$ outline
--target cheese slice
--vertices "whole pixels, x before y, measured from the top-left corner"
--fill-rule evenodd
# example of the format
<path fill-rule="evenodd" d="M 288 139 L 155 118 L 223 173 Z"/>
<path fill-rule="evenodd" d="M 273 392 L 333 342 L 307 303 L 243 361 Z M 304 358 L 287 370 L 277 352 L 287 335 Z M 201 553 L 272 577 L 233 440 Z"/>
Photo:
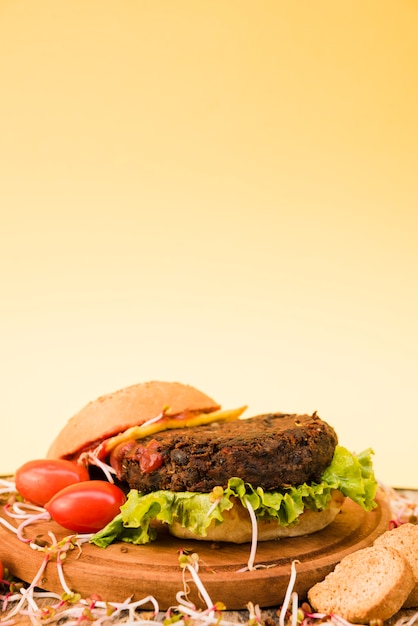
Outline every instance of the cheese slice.
<path fill-rule="evenodd" d="M 210 413 L 203 413 L 193 414 L 189 417 L 168 417 L 162 414 L 160 419 L 151 419 L 141 425 L 134 426 L 129 428 L 125 431 L 108 439 L 102 443 L 97 451 L 99 458 L 103 458 L 109 454 L 115 447 L 130 440 L 138 440 L 163 431 L 181 428 L 187 428 L 199 426 L 217 422 L 231 421 L 239 418 L 247 408 L 246 405 L 236 409 L 215 411 Z"/>

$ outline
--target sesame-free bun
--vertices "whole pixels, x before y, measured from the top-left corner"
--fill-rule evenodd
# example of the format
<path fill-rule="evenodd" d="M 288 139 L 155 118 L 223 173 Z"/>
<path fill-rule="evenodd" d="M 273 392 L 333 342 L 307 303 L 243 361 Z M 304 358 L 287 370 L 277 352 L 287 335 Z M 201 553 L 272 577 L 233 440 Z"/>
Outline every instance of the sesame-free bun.
<path fill-rule="evenodd" d="M 47 458 L 53 459 L 77 457 L 80 451 L 148 420 L 156 417 L 163 411 L 170 416 L 177 415 L 185 411 L 208 413 L 218 410 L 220 406 L 211 398 L 199 390 L 191 386 L 176 382 L 151 381 L 130 386 L 100 397 L 88 404 L 70 419 L 60 432 L 52 443 L 47 453 Z"/>
<path fill-rule="evenodd" d="M 283 526 L 273 519 L 269 520 L 257 519 L 257 525 L 258 532 L 257 537 L 258 541 L 266 541 L 286 537 L 293 537 L 309 535 L 323 529 L 333 521 L 341 509 L 345 499 L 341 492 L 334 490 L 328 508 L 322 511 L 315 511 L 307 509 L 299 516 L 295 522 L 287 526 Z M 236 500 L 232 508 L 222 513 L 223 519 L 221 523 L 212 522 L 207 531 L 207 536 L 197 536 L 177 522 L 170 525 L 169 532 L 178 538 L 185 539 L 195 539 L 219 542 L 246 543 L 252 540 L 252 525 L 248 510 L 242 505 L 240 501 Z"/>

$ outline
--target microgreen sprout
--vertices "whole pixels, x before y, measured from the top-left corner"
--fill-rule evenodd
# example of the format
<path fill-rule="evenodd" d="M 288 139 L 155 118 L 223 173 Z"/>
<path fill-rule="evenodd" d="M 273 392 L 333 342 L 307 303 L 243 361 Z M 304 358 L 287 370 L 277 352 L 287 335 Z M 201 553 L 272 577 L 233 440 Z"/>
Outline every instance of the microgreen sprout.
<path fill-rule="evenodd" d="M 254 569 L 254 564 L 256 555 L 258 536 L 258 526 L 255 512 L 248 498 L 246 500 L 246 504 L 249 514 L 251 522 L 252 528 L 252 533 L 251 548 L 247 566 L 248 570 L 251 571 Z"/>
<path fill-rule="evenodd" d="M 412 616 L 408 617 L 404 617 L 397 620 L 394 626 L 413 626 L 414 623 L 418 621 L 418 612 L 415 612 Z"/>
<path fill-rule="evenodd" d="M 221 486 L 215 486 L 209 496 L 209 498 L 212 503 L 212 504 L 207 512 L 207 517 L 209 517 L 220 503 L 222 499 L 224 490 Z"/>
<path fill-rule="evenodd" d="M 0 522 L 15 533 L 19 540 L 28 543 L 32 541 L 24 536 L 24 531 L 27 526 L 38 521 L 45 520 L 50 520 L 51 518 L 48 512 L 43 508 L 27 503 L 14 502 L 13 504 L 9 504 L 4 507 L 4 510 L 8 517 L 17 520 L 21 520 L 17 527 L 10 525 L 4 518 L 0 518 Z"/>
<path fill-rule="evenodd" d="M 14 481 L 5 479 L 0 479 L 0 495 L 4 494 L 15 493 L 16 493 L 16 489 Z"/>
<path fill-rule="evenodd" d="M 24 503 L 15 501 L 4 506 L 4 511 L 10 519 L 21 520 L 17 527 L 9 524 L 7 520 L 0 516 L 0 523 L 7 528 L 16 534 L 19 540 L 28 543 L 32 541 L 24 536 L 24 531 L 27 526 L 37 521 L 46 520 L 51 520 L 49 513 L 44 509 L 28 503 Z"/>
<path fill-rule="evenodd" d="M 208 609 L 213 610 L 214 605 L 198 574 L 199 568 L 199 559 L 197 553 L 186 554 L 185 552 L 181 552 L 179 558 L 179 563 L 184 572 L 188 571 L 192 578 L 198 590 Z"/>
<path fill-rule="evenodd" d="M 249 615 L 248 626 L 255 626 L 259 624 L 262 624 L 262 618 L 260 606 L 258 604 L 254 605 L 251 601 L 247 604 L 247 608 Z"/>
<path fill-rule="evenodd" d="M 352 623 L 338 615 L 333 613 L 329 614 L 314 613 L 314 614 L 309 615 L 309 617 L 318 620 L 322 624 L 326 624 L 328 623 L 334 626 L 353 626 Z"/>
<path fill-rule="evenodd" d="M 140 427 L 146 428 L 150 425 L 159 421 L 163 418 L 170 409 L 170 407 L 169 406 L 165 406 L 161 412 L 161 413 L 157 415 L 157 416 L 146 421 L 141 424 L 140 423 Z M 181 418 L 182 414 L 173 417 Z"/>
<path fill-rule="evenodd" d="M 245 503 L 250 517 L 251 525 L 251 543 L 250 552 L 246 567 L 236 570 L 239 572 L 251 571 L 265 567 L 268 567 L 261 564 L 255 565 L 255 561 L 257 549 L 258 541 L 258 525 L 256 515 L 254 509 L 251 504 L 248 498 L 246 498 Z"/>
<path fill-rule="evenodd" d="M 117 474 L 114 468 L 99 458 L 99 454 L 101 449 L 101 444 L 95 450 L 82 453 L 79 458 L 79 462 L 88 466 L 95 466 L 99 468 L 103 473 L 108 482 L 114 483 L 114 479 L 113 476 Z"/>
<path fill-rule="evenodd" d="M 44 572 L 49 561 L 49 556 L 50 555 L 46 554 L 37 573 L 28 588 L 21 587 L 20 592 L 20 599 L 16 598 L 17 602 L 13 609 L 8 613 L 8 619 L 20 613 L 24 605 L 28 604 L 31 609 L 37 608 L 33 596 L 33 592 Z"/>
<path fill-rule="evenodd" d="M 285 621 L 286 613 L 288 609 L 292 597 L 294 585 L 296 581 L 296 565 L 300 561 L 294 560 L 291 564 L 291 572 L 289 581 L 282 607 L 280 612 L 279 621 L 279 626 L 285 626 Z M 294 600 L 292 606 L 293 608 L 292 615 L 297 614 L 297 596 L 295 593 Z M 292 619 L 292 626 L 293 626 L 297 618 Z"/>

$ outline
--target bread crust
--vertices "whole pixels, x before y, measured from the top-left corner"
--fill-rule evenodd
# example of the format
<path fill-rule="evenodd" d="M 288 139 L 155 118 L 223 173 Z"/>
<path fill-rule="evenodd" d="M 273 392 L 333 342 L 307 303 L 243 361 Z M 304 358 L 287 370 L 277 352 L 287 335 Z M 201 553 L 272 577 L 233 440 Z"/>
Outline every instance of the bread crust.
<path fill-rule="evenodd" d="M 185 411 L 208 413 L 220 409 L 220 405 L 214 400 L 204 393 L 192 386 L 176 382 L 151 381 L 126 387 L 115 392 L 104 395 L 89 403 L 69 420 L 51 444 L 46 457 L 52 459 L 65 458 L 69 459 L 77 457 L 79 452 L 99 442 L 155 417 L 165 410 L 167 415 L 177 415 Z"/>
<path fill-rule="evenodd" d="M 345 498 L 338 490 L 333 490 L 329 507 L 323 511 L 305 510 L 294 523 L 288 526 L 280 526 L 276 520 L 258 520 L 257 526 L 258 530 L 257 541 L 265 541 L 288 537 L 308 535 L 323 529 L 333 521 L 341 509 Z M 237 500 L 231 510 L 223 512 L 224 521 L 216 525 L 213 521 L 208 529 L 206 536 L 197 536 L 193 533 L 176 522 L 169 526 L 169 530 L 172 535 L 182 539 L 196 539 L 217 542 L 231 542 L 240 544 L 250 542 L 252 538 L 252 526 L 248 510 Z"/>

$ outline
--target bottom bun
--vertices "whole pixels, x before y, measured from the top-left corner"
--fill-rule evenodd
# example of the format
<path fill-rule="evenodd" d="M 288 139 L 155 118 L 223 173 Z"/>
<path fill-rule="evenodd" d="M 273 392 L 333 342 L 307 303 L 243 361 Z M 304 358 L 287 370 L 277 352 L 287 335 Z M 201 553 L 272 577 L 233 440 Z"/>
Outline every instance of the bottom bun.
<path fill-rule="evenodd" d="M 321 511 L 305 510 L 294 523 L 287 526 L 282 526 L 275 520 L 258 520 L 258 541 L 272 540 L 284 537 L 292 537 L 308 535 L 323 529 L 332 522 L 341 509 L 345 498 L 338 490 L 334 489 L 328 509 Z M 237 500 L 231 509 L 223 512 L 224 522 L 215 524 L 213 521 L 208 528 L 206 536 L 198 536 L 177 522 L 172 523 L 169 528 L 169 532 L 175 537 L 185 539 L 193 539 L 220 542 L 246 543 L 252 541 L 252 527 L 251 520 L 248 510 Z"/>

